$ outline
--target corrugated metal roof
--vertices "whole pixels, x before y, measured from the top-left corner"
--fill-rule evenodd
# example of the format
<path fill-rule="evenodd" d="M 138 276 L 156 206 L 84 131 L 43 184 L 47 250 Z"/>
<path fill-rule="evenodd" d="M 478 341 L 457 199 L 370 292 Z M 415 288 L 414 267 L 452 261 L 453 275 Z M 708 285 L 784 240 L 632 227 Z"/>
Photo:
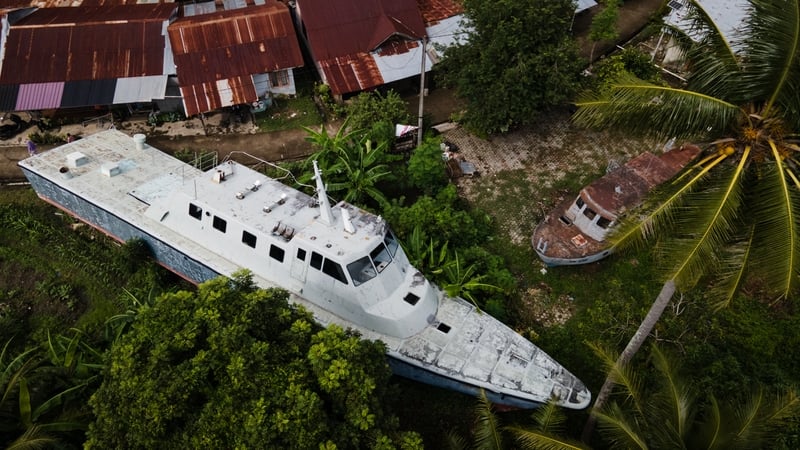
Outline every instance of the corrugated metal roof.
<path fill-rule="evenodd" d="M 285 5 L 274 0 L 264 5 L 183 18 L 173 22 L 169 28 L 169 34 L 177 68 L 178 78 L 182 86 L 200 84 L 220 80 L 299 67 L 303 65 L 302 56 L 288 9 Z"/>
<path fill-rule="evenodd" d="M 95 80 L 164 74 L 165 37 L 163 33 L 164 23 L 178 10 L 175 4 L 155 4 L 100 7 L 80 7 L 40 9 L 11 26 L 7 39 L 4 66 L 15 70 L 4 70 L 0 76 L 0 84 L 20 83 Z"/>
<path fill-rule="evenodd" d="M 410 66 L 407 61 L 387 61 L 399 55 L 419 46 L 419 42 L 425 34 L 425 26 L 416 0 L 381 0 L 370 2 L 355 0 L 297 0 L 297 9 L 305 27 L 310 48 L 322 77 L 335 95 L 339 95 L 373 88 L 392 81 L 419 73 L 420 60 Z M 402 64 L 403 68 L 385 73 L 380 69 L 381 65 L 376 59 L 387 58 L 385 67 L 391 67 L 394 62 Z"/>
<path fill-rule="evenodd" d="M 18 111 L 45 109 L 54 109 L 59 107 L 61 102 L 64 86 L 64 82 L 52 82 L 48 83 L 22 84 L 19 89 L 16 106 L 13 110 Z"/>
<path fill-rule="evenodd" d="M 60 106 L 62 108 L 79 107 L 97 105 L 107 105 L 112 104 L 116 85 L 116 79 L 108 79 L 104 80 L 90 80 L 70 81 L 65 83 Z"/>
<path fill-rule="evenodd" d="M 378 0 L 374 1 L 352 0 L 297 0 L 297 7 L 305 27 L 313 56 L 319 61 L 374 50 L 375 42 L 383 42 L 398 32 L 398 27 L 402 27 L 414 39 L 421 39 L 425 33 L 425 28 L 416 0 Z"/>
<path fill-rule="evenodd" d="M 423 18 L 424 23 L 428 26 L 444 19 L 459 15 L 463 13 L 463 7 L 458 3 L 452 0 L 417 0 L 418 6 Z"/>
<path fill-rule="evenodd" d="M 252 78 L 248 75 L 229 79 L 189 85 L 181 85 L 181 91 L 186 115 L 190 116 L 228 106 L 253 102 L 258 98 Z"/>
<path fill-rule="evenodd" d="M 16 110 L 17 98 L 18 97 L 19 85 L 13 84 L 15 85 L 0 85 L 0 111 L 12 111 Z"/>
<path fill-rule="evenodd" d="M 142 102 L 149 102 L 155 99 L 163 99 L 165 95 L 168 77 L 164 75 L 129 78 L 123 78 L 117 79 L 116 88 L 114 93 L 113 104 L 120 104 Z"/>

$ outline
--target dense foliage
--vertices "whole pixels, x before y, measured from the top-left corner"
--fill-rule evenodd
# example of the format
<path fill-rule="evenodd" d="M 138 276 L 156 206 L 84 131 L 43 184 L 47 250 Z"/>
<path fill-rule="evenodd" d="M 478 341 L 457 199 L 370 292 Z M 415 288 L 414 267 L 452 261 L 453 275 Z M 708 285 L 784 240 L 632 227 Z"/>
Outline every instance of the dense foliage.
<path fill-rule="evenodd" d="M 464 6 L 470 29 L 465 36 L 460 37 L 458 45 L 447 48 L 441 66 L 445 83 L 455 87 L 458 96 L 468 104 L 463 119 L 465 125 L 481 133 L 505 132 L 518 125 L 531 123 L 547 108 L 569 101 L 577 88 L 583 64 L 578 56 L 576 43 L 569 33 L 575 6 L 571 0 L 503 0 L 492 2 L 477 0 L 464 0 Z"/>
<path fill-rule="evenodd" d="M 242 272 L 232 280 L 221 278 L 201 284 L 196 293 L 183 291 L 163 296 L 152 308 L 141 312 L 131 328 L 111 350 L 109 366 L 103 382 L 90 401 L 96 417 L 89 430 L 87 448 L 396 448 L 418 448 L 421 442 L 412 434 L 397 434 L 397 420 L 386 412 L 383 401 L 390 373 L 381 343 L 365 341 L 337 327 L 321 329 L 307 312 L 289 305 L 286 291 L 257 289 L 248 274 Z"/>

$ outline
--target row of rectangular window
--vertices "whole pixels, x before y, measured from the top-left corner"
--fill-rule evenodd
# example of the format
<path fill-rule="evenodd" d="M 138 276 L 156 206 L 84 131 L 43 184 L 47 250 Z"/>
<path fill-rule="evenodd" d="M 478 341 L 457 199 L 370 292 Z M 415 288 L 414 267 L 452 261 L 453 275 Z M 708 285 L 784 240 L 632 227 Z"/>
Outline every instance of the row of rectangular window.
<path fill-rule="evenodd" d="M 312 252 L 310 264 L 313 268 L 320 270 L 324 273 L 345 284 L 349 284 L 341 266 L 337 263 L 326 258 L 316 252 Z M 284 262 L 285 251 L 274 244 L 270 244 L 269 256 L 280 262 Z M 252 248 L 255 248 L 257 243 L 257 237 L 253 234 L 243 229 L 242 236 L 242 242 Z M 214 214 L 212 224 L 215 229 L 225 233 L 227 228 L 227 221 Z M 189 205 L 189 215 L 199 220 L 202 220 L 202 208 L 191 203 Z M 298 249 L 297 257 L 301 260 L 305 260 L 305 250 Z"/>

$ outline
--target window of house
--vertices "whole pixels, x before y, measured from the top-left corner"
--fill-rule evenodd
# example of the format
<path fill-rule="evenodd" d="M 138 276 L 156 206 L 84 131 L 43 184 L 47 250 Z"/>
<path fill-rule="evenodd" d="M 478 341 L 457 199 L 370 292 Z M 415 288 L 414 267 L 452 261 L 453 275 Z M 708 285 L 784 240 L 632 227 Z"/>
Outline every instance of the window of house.
<path fill-rule="evenodd" d="M 218 230 L 222 232 L 226 232 L 227 222 L 223 219 L 217 216 L 214 216 L 213 221 L 213 227 Z"/>
<path fill-rule="evenodd" d="M 604 228 L 604 229 L 609 227 L 612 221 L 606 218 L 601 216 L 597 221 L 597 225 L 602 228 Z"/>
<path fill-rule="evenodd" d="M 289 74 L 287 70 L 281 70 L 283 71 L 272 72 L 269 74 L 271 86 L 276 87 L 281 87 L 290 85 Z"/>
<path fill-rule="evenodd" d="M 276 260 L 280 262 L 283 262 L 285 253 L 285 250 L 273 244 L 271 244 L 269 252 L 269 256 Z"/>
<path fill-rule="evenodd" d="M 297 256 L 296 254 L 297 259 L 302 260 L 300 261 L 305 261 L 306 255 L 306 251 L 303 249 L 298 249 L 297 252 Z"/>
<path fill-rule="evenodd" d="M 189 215 L 199 220 L 201 220 L 202 216 L 202 208 L 190 202 L 189 207 Z"/>
<path fill-rule="evenodd" d="M 249 246 L 255 249 L 257 240 L 256 236 L 251 233 L 247 231 L 243 231 L 242 236 L 242 242 Z"/>
<path fill-rule="evenodd" d="M 583 213 L 587 218 L 592 219 L 596 216 L 596 212 L 591 209 L 591 208 L 588 207 L 583 210 Z"/>
<path fill-rule="evenodd" d="M 341 265 L 329 259 L 325 258 L 322 269 L 322 272 L 328 275 L 345 284 L 348 284 L 347 279 Z"/>
<path fill-rule="evenodd" d="M 316 252 L 312 252 L 310 263 L 311 267 L 312 267 L 318 270 L 322 267 L 322 255 L 321 255 Z"/>

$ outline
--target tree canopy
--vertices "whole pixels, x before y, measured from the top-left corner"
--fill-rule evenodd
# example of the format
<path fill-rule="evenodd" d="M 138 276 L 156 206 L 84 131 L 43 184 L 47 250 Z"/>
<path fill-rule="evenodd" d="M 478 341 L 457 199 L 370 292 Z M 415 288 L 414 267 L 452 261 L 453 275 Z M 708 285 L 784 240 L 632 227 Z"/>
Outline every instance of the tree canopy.
<path fill-rule="evenodd" d="M 357 335 L 334 326 L 322 330 L 307 311 L 289 304 L 286 291 L 258 289 L 247 272 L 237 274 L 234 279 L 220 278 L 201 284 L 196 293 L 184 291 L 162 295 L 153 306 L 140 312 L 131 329 L 113 345 L 103 383 L 90 400 L 96 418 L 88 430 L 87 448 L 387 448 L 420 448 L 422 442 L 415 433 L 397 433 L 398 421 L 384 410 L 382 399 L 387 393 L 389 372 L 382 343 L 361 340 Z"/>
<path fill-rule="evenodd" d="M 491 2 L 476 0 L 465 0 L 464 5 L 469 31 L 458 39 L 458 44 L 447 49 L 441 65 L 446 84 L 454 86 L 458 96 L 466 101 L 467 107 L 463 120 L 468 127 L 483 133 L 505 132 L 515 126 L 532 123 L 543 110 L 570 100 L 577 88 L 583 65 L 578 55 L 576 43 L 570 34 L 570 24 L 574 11 L 574 2 L 570 0 L 502 0 Z"/>

